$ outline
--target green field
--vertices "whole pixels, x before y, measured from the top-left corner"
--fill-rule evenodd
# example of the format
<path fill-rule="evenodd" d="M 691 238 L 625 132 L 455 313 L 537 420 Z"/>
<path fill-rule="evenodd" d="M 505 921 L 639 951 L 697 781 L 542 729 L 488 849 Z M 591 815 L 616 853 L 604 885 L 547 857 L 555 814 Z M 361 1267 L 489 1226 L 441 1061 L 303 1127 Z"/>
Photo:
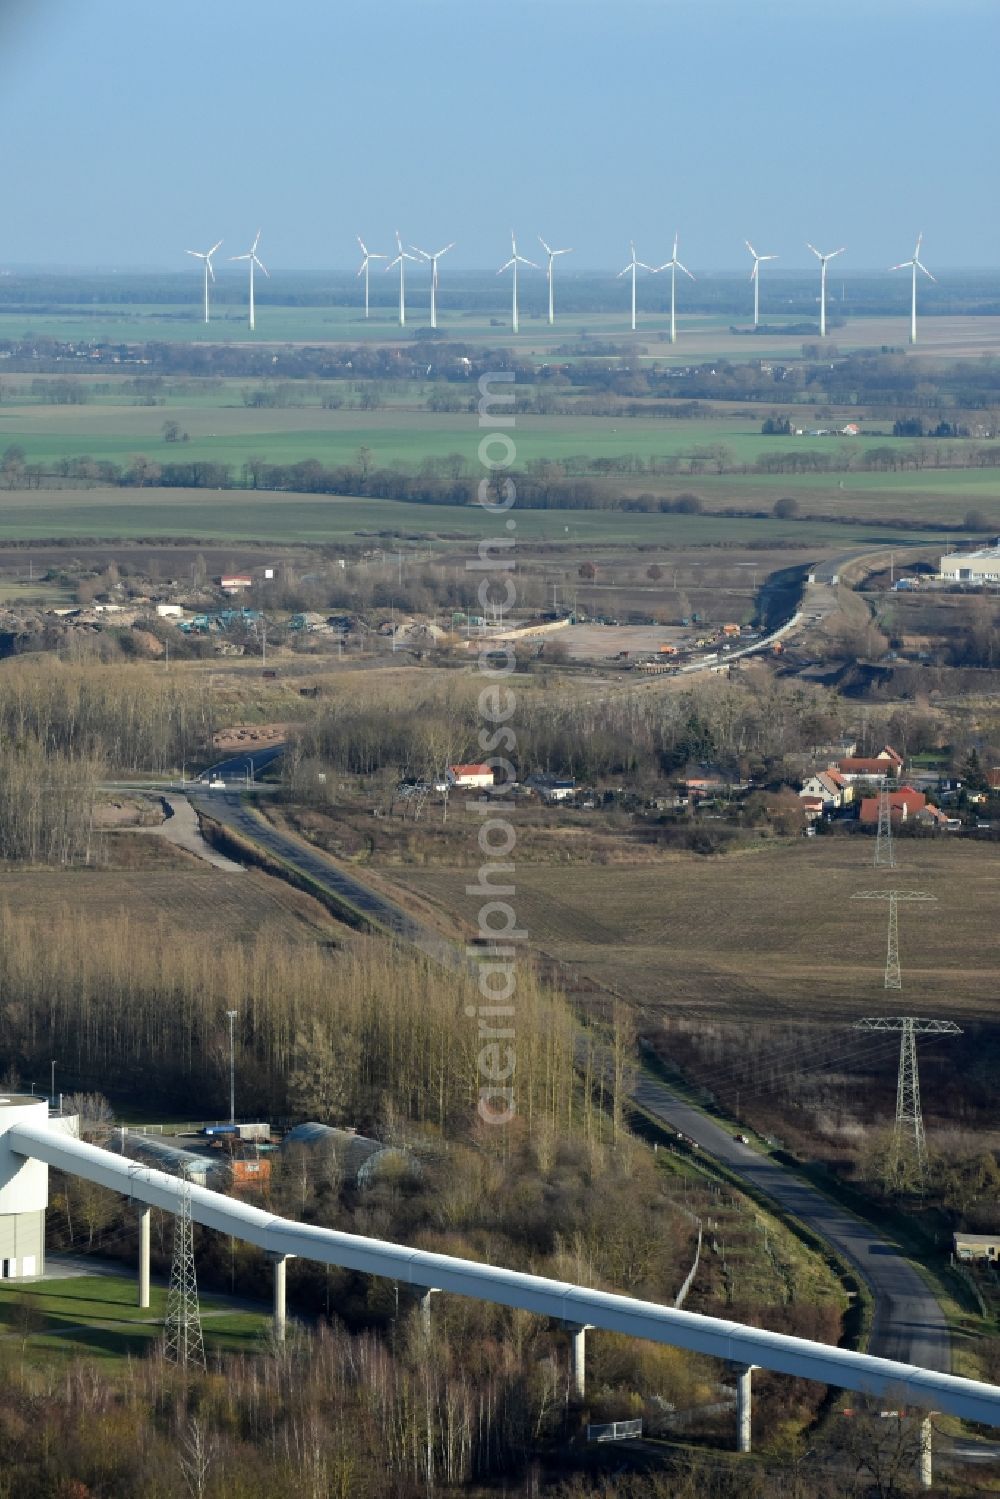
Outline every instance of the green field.
<path fill-rule="evenodd" d="M 497 535 L 497 521 L 477 506 L 439 506 L 350 497 L 309 496 L 267 492 L 108 488 L 0 492 L 0 538 L 9 540 L 190 538 L 200 540 L 322 543 L 360 538 L 397 537 L 419 539 L 462 540 Z M 711 514 L 693 515 L 517 509 L 516 514 L 518 536 L 524 540 L 581 545 L 619 543 L 670 547 L 788 542 L 810 547 L 838 549 L 867 544 L 932 542 L 940 533 L 871 523 L 849 524 L 729 518 Z"/>
<path fill-rule="evenodd" d="M 428 279 L 418 273 L 407 278 L 407 327 L 400 330 L 394 299 L 386 295 L 388 283 L 372 277 L 373 297 L 385 298 L 365 321 L 359 293 L 357 305 L 293 306 L 258 300 L 255 333 L 249 331 L 245 301 L 230 282 L 224 301 L 217 297 L 208 326 L 201 319 L 201 279 L 192 277 L 189 300 L 182 303 L 130 304 L 65 303 L 50 311 L 39 312 L 8 305 L 0 308 L 0 339 L 52 338 L 65 342 L 308 343 L 392 343 L 409 340 L 429 323 Z M 765 310 L 760 334 L 749 335 L 752 305 L 748 295 L 745 316 L 685 312 L 682 301 L 678 317 L 678 344 L 670 345 L 662 289 L 646 282 L 639 290 L 639 328 L 633 336 L 629 326 L 629 292 L 622 282 L 620 312 L 561 313 L 553 329 L 546 324 L 544 277 L 528 277 L 521 287 L 520 332 L 515 336 L 510 329 L 508 286 L 499 280 L 494 311 L 464 312 L 450 300 L 447 275 L 443 273 L 439 310 L 440 333 L 447 339 L 493 347 L 514 346 L 528 356 L 546 357 L 582 336 L 633 345 L 639 354 L 679 364 L 716 358 L 795 360 L 815 334 L 784 334 L 768 329 L 781 324 L 780 314 Z M 1000 353 L 1000 317 L 947 315 L 922 318 L 920 352 L 958 358 Z M 855 317 L 832 332 L 831 345 L 846 350 L 905 345 L 908 331 L 905 291 L 898 316 Z"/>
<path fill-rule="evenodd" d="M 102 1275 L 61 1277 L 21 1283 L 5 1282 L 0 1286 L 0 1342 L 16 1347 L 23 1341 L 35 1357 L 69 1359 L 85 1354 L 104 1360 L 117 1361 L 149 1352 L 162 1336 L 166 1302 L 166 1288 L 152 1286 L 150 1309 L 138 1309 L 136 1281 L 127 1275 Z M 249 1352 L 260 1346 L 271 1325 L 266 1311 L 240 1310 L 223 1299 L 203 1295 L 200 1301 L 206 1352 Z"/>

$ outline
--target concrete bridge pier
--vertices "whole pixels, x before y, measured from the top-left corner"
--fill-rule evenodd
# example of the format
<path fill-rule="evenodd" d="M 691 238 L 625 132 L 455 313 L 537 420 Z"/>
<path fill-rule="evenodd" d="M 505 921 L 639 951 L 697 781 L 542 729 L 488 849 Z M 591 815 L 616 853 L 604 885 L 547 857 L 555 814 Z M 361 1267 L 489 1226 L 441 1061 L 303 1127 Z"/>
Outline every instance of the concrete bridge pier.
<path fill-rule="evenodd" d="M 570 1334 L 570 1379 L 572 1394 L 577 1400 L 584 1400 L 586 1391 L 586 1332 L 593 1329 L 590 1324 L 566 1324 Z"/>
<path fill-rule="evenodd" d="M 273 1335 L 276 1341 L 281 1342 L 285 1341 L 287 1321 L 286 1293 L 287 1283 L 286 1277 L 287 1261 L 291 1256 L 276 1254 L 271 1256 L 273 1267 Z"/>
<path fill-rule="evenodd" d="M 921 1424 L 919 1460 L 919 1483 L 922 1488 L 928 1489 L 933 1487 L 933 1470 L 932 1425 L 930 1415 L 923 1417 Z"/>
<path fill-rule="evenodd" d="M 736 1401 L 737 1451 L 748 1454 L 752 1449 L 752 1372 L 756 1365 L 736 1365 Z"/>
<path fill-rule="evenodd" d="M 151 1207 L 145 1206 L 140 1209 L 139 1220 L 139 1258 L 138 1303 L 139 1308 L 147 1310 L 150 1306 L 150 1229 Z"/>
<path fill-rule="evenodd" d="M 424 1336 L 429 1339 L 431 1334 L 431 1298 L 438 1288 L 432 1287 L 418 1287 L 417 1303 L 419 1310 L 421 1322 L 421 1330 Z"/>

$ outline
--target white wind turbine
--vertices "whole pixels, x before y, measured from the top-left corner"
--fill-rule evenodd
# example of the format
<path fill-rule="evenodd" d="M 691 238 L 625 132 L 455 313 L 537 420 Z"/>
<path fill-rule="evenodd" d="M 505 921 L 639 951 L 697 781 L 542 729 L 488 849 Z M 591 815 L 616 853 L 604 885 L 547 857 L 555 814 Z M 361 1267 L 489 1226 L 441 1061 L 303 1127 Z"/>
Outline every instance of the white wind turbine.
<path fill-rule="evenodd" d="M 364 276 L 364 314 L 366 320 L 369 316 L 369 262 L 373 260 L 386 259 L 386 255 L 374 252 L 370 252 L 361 237 L 357 235 L 357 240 L 363 255 L 362 263 L 357 273 L 357 277 Z"/>
<path fill-rule="evenodd" d="M 511 235 L 512 249 L 512 257 L 498 270 L 497 275 L 503 274 L 508 269 L 513 269 L 512 289 L 512 331 L 516 333 L 519 327 L 517 286 L 518 282 L 518 265 L 521 264 L 538 269 L 537 264 L 519 255 L 517 251 L 515 238 L 513 230 Z"/>
<path fill-rule="evenodd" d="M 630 242 L 630 249 L 631 257 L 630 261 L 622 271 L 618 273 L 619 278 L 631 272 L 631 330 L 636 331 L 636 272 L 638 267 L 653 272 L 654 268 L 636 259 L 634 242 Z"/>
<path fill-rule="evenodd" d="M 553 273 L 554 259 L 560 255 L 572 253 L 572 249 L 552 249 L 540 235 L 538 237 L 547 255 L 548 307 L 548 321 L 550 325 L 554 324 L 554 292 Z"/>
<path fill-rule="evenodd" d="M 399 308 L 399 320 L 400 326 L 405 326 L 405 264 L 407 260 L 416 261 L 417 257 L 410 254 L 403 249 L 401 238 L 397 229 L 395 236 L 397 244 L 397 255 L 385 268 L 386 272 L 391 271 L 395 266 L 399 266 L 400 291 Z"/>
<path fill-rule="evenodd" d="M 923 236 L 921 232 L 918 236 L 912 259 L 889 268 L 893 270 L 910 268 L 912 272 L 911 307 L 911 320 L 910 343 L 915 344 L 917 340 L 916 308 L 917 302 L 917 270 L 921 271 L 932 281 L 937 281 L 919 259 Z"/>
<path fill-rule="evenodd" d="M 753 325 L 756 331 L 759 325 L 759 303 L 760 265 L 764 262 L 773 260 L 779 257 L 773 254 L 758 254 L 750 241 L 746 239 L 745 244 L 754 261 L 753 267 L 750 278 L 754 286 L 754 318 Z"/>
<path fill-rule="evenodd" d="M 416 246 L 410 247 L 416 250 L 418 255 L 430 264 L 431 272 L 430 325 L 432 329 L 437 329 L 437 316 L 438 260 L 454 246 L 455 242 L 451 242 L 442 249 L 434 253 L 427 252 Z"/>
<path fill-rule="evenodd" d="M 219 241 L 207 252 L 198 252 L 189 250 L 185 253 L 204 261 L 204 323 L 209 324 L 209 279 L 215 280 L 212 258 L 224 241 Z"/>
<path fill-rule="evenodd" d="M 824 338 L 826 334 L 826 289 L 827 267 L 829 260 L 844 252 L 846 247 L 841 247 L 835 251 L 824 254 L 819 251 L 811 243 L 807 242 L 807 246 L 819 259 L 821 267 L 820 320 L 820 337 Z"/>
<path fill-rule="evenodd" d="M 677 255 L 678 241 L 678 236 L 675 231 L 671 260 L 656 268 L 657 273 L 667 269 L 671 270 L 670 332 L 669 339 L 672 344 L 676 342 L 676 302 L 675 298 L 676 282 L 676 271 L 679 269 L 692 280 L 696 279 L 692 274 L 679 260 Z"/>
<path fill-rule="evenodd" d="M 241 261 L 245 260 L 249 262 L 249 327 L 251 331 L 255 331 L 255 314 L 254 279 L 255 267 L 259 267 L 269 278 L 269 273 L 257 254 L 257 249 L 262 232 L 258 230 L 250 250 L 246 254 L 230 257 L 231 261 Z"/>

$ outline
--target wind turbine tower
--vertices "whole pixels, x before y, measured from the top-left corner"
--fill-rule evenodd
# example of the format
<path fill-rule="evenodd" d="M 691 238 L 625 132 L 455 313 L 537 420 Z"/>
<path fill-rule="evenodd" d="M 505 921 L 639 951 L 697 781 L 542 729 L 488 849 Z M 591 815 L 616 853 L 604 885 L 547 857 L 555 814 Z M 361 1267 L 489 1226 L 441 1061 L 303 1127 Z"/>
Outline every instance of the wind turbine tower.
<path fill-rule="evenodd" d="M 547 259 L 548 303 L 548 322 L 550 326 L 554 324 L 554 261 L 557 256 L 572 253 L 572 249 L 552 249 L 539 234 L 538 238 L 546 253 Z"/>
<path fill-rule="evenodd" d="M 386 255 L 374 252 L 370 252 L 361 237 L 357 235 L 357 240 L 363 255 L 362 263 L 357 273 L 358 277 L 364 276 L 364 314 L 366 321 L 369 317 L 369 264 L 371 260 L 387 259 Z"/>
<path fill-rule="evenodd" d="M 406 252 L 403 247 L 398 229 L 395 234 L 397 246 L 397 256 L 385 267 L 386 273 L 398 265 L 400 286 L 399 297 L 399 322 L 401 327 L 405 325 L 406 318 L 405 307 L 405 264 L 407 260 L 416 262 L 417 257 Z"/>
<path fill-rule="evenodd" d="M 807 242 L 807 246 L 820 261 L 821 269 L 820 316 L 820 338 L 826 338 L 826 292 L 827 266 L 829 261 L 845 251 L 846 247 L 842 247 L 832 252 L 822 253 L 811 244 Z"/>
<path fill-rule="evenodd" d="M 538 269 L 537 264 L 519 255 L 517 251 L 515 238 L 513 231 L 511 235 L 512 253 L 511 257 L 496 273 L 500 275 L 512 268 L 512 330 L 515 334 L 519 330 L 518 309 L 518 264 Z"/>
<path fill-rule="evenodd" d="M 219 241 L 207 252 L 200 252 L 189 250 L 185 253 L 204 261 L 204 321 L 207 325 L 210 319 L 209 296 L 209 280 L 215 280 L 212 258 L 224 241 Z"/>
<path fill-rule="evenodd" d="M 654 269 L 659 272 L 669 269 L 671 273 L 670 322 L 670 332 L 669 337 L 671 344 L 676 343 L 676 273 L 678 268 L 693 281 L 697 278 L 679 261 L 677 254 L 678 244 L 678 236 L 675 231 L 671 260 Z"/>
<path fill-rule="evenodd" d="M 779 257 L 773 254 L 758 254 L 752 244 L 747 239 L 746 246 L 754 261 L 750 277 L 754 287 L 754 317 L 753 324 L 755 331 L 759 326 L 759 305 L 760 265 L 764 262 L 773 260 Z"/>
<path fill-rule="evenodd" d="M 630 242 L 630 262 L 618 274 L 619 278 L 631 273 L 631 331 L 636 331 L 636 274 L 638 267 L 654 273 L 654 268 L 646 263 L 637 260 L 635 250 L 634 242 Z"/>
<path fill-rule="evenodd" d="M 452 248 L 455 242 L 451 242 L 442 249 L 434 253 L 429 253 L 416 246 L 412 246 L 419 256 L 430 264 L 431 271 L 430 325 L 432 329 L 437 329 L 437 301 L 438 275 L 438 260 Z"/>
<path fill-rule="evenodd" d="M 244 255 L 229 257 L 234 261 L 249 261 L 249 327 L 251 331 L 255 331 L 255 266 L 259 268 L 269 278 L 269 273 L 257 254 L 257 250 L 262 231 L 258 230 L 250 250 Z"/>
<path fill-rule="evenodd" d="M 917 340 L 917 273 L 918 269 L 932 281 L 937 280 L 923 264 L 919 258 L 923 236 L 921 232 L 917 238 L 915 249 L 912 259 L 889 268 L 895 270 L 910 268 L 912 274 L 911 297 L 911 318 L 910 341 L 911 345 L 916 344 Z"/>

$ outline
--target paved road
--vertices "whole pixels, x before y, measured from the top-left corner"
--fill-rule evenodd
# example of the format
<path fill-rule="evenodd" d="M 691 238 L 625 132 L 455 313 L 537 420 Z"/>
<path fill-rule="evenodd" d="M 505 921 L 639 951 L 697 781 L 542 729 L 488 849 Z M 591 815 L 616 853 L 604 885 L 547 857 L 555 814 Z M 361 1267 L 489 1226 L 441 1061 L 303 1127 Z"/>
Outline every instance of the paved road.
<path fill-rule="evenodd" d="M 859 1219 L 831 1201 L 779 1163 L 736 1141 L 731 1134 L 672 1092 L 667 1085 L 643 1073 L 632 1094 L 637 1104 L 682 1132 L 754 1188 L 764 1193 L 829 1243 L 866 1280 L 875 1297 L 876 1310 L 869 1352 L 942 1372 L 950 1372 L 950 1338 L 941 1308 L 914 1267 Z"/>
<path fill-rule="evenodd" d="M 805 1224 L 857 1270 L 874 1295 L 875 1311 L 870 1350 L 874 1354 L 944 1372 L 950 1371 L 950 1337 L 942 1310 L 914 1267 L 875 1232 L 776 1161 L 736 1142 L 728 1132 L 650 1076 L 641 1075 L 633 1095 L 637 1104 L 664 1123 L 684 1133 L 754 1189 L 766 1195 Z M 188 792 L 197 806 L 305 874 L 435 960 L 452 967 L 465 961 L 458 951 L 328 858 L 297 838 L 278 831 L 246 809 L 237 790 Z M 249 763 L 256 774 L 282 751 L 279 745 L 226 760 L 203 775 L 243 786 Z"/>
<path fill-rule="evenodd" d="M 299 838 L 278 830 L 243 804 L 238 790 L 195 791 L 190 788 L 187 793 L 195 809 L 241 836 L 250 840 L 330 893 L 335 899 L 339 898 L 402 941 L 414 946 L 443 965 L 454 967 L 463 960 L 456 948 L 415 920 L 399 907 L 350 874 L 340 865 Z"/>

